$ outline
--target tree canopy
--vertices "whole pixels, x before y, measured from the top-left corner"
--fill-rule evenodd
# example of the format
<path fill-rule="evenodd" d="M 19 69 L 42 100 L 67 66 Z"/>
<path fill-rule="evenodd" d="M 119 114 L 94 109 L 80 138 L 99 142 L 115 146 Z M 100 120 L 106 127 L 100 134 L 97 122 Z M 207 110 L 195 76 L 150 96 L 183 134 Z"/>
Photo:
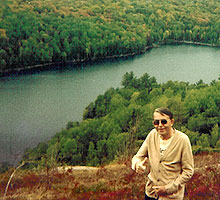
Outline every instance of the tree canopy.
<path fill-rule="evenodd" d="M 175 124 L 175 128 L 187 134 L 191 141 L 194 154 L 206 151 L 220 151 L 220 132 L 219 128 L 220 108 L 220 81 L 213 81 L 209 84 L 205 84 L 201 81 L 195 84 L 190 84 L 186 82 L 168 81 L 159 85 L 154 77 L 150 77 L 147 73 L 140 77 L 136 77 L 133 72 L 125 74 L 122 79 L 122 88 L 109 88 L 103 95 L 99 95 L 95 101 L 90 103 L 84 110 L 83 120 L 80 122 L 71 122 L 67 123 L 67 127 L 57 134 L 47 143 L 40 144 L 35 148 L 26 151 L 23 159 L 30 160 L 35 160 L 39 165 L 42 161 L 42 158 L 53 159 L 59 164 L 79 165 L 99 165 L 112 161 L 120 156 L 130 156 L 135 153 L 147 135 L 153 127 L 152 120 L 152 115 L 155 108 L 163 106 L 169 108 L 174 114 Z"/>
<path fill-rule="evenodd" d="M 36 65 L 42 65 L 50 63 L 56 63 L 75 62 L 87 60 L 92 60 L 130 54 L 138 54 L 143 52 L 150 47 L 161 44 L 169 44 L 181 42 L 203 43 L 203 44 L 219 46 L 220 42 L 219 29 L 220 31 L 220 2 L 217 0 L 198 0 L 200 1 L 188 0 L 123 0 L 118 1 L 112 0 L 89 0 L 85 1 L 79 0 L 72 1 L 66 0 L 2 0 L 0 3 L 0 72 L 4 71 L 22 68 L 23 69 Z"/>

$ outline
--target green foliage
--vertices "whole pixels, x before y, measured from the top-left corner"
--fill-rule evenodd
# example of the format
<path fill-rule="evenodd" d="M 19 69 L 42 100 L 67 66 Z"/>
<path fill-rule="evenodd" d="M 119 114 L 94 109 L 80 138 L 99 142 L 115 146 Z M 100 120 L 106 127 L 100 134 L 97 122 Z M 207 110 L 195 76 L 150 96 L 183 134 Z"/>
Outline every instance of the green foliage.
<path fill-rule="evenodd" d="M 115 0 L 101 1 L 90 0 L 84 1 L 79 0 L 71 1 L 47 0 L 23 1 L 12 0 L 8 1 L 4 1 L 0 7 L 0 70 L 2 71 L 10 69 L 23 68 L 30 66 L 55 62 L 60 62 L 64 63 L 68 61 L 74 62 L 99 59 L 125 55 L 130 55 L 139 54 L 158 44 L 174 44 L 183 42 L 217 46 L 220 46 L 219 28 L 220 30 L 219 15 L 219 9 L 220 5 L 218 0 L 203 1 L 156 0 L 158 1 L 134 0 L 121 1 L 117 2 Z M 144 81 L 148 92 L 152 89 L 144 79 L 149 79 L 143 76 L 137 83 L 135 79 L 127 85 L 126 79 L 122 81 L 124 86 L 137 88 L 143 86 L 142 82 Z M 203 87 L 203 84 L 198 83 L 198 87 Z M 129 74 L 127 78 L 133 78 Z"/>
<path fill-rule="evenodd" d="M 199 138 L 198 142 L 197 140 L 197 145 L 198 145 L 204 148 L 209 147 L 210 147 L 209 139 L 210 141 L 209 136 L 210 135 L 206 134 L 203 133 Z"/>
<path fill-rule="evenodd" d="M 66 128 L 59 132 L 47 143 L 41 143 L 36 148 L 27 150 L 23 159 L 36 161 L 38 164 L 42 164 L 46 159 L 48 166 L 53 166 L 58 164 L 79 165 L 101 165 L 109 162 L 122 156 L 128 157 L 134 154 L 140 146 L 142 142 L 153 127 L 152 122 L 152 115 L 155 108 L 165 106 L 173 110 L 175 122 L 174 127 L 187 134 L 191 142 L 193 153 L 219 151 L 220 147 L 220 134 L 219 127 L 220 107 L 220 81 L 212 81 L 211 85 L 205 84 L 191 84 L 182 82 L 170 81 L 162 84 L 158 84 L 155 79 L 146 74 L 139 78 L 135 77 L 133 72 L 125 74 L 122 81 L 123 87 L 115 89 L 111 88 L 106 91 L 103 95 L 99 95 L 95 101 L 91 103 L 85 108 L 84 119 L 80 122 L 68 122 Z"/>
<path fill-rule="evenodd" d="M 219 139 L 216 144 L 216 148 L 219 148 L 220 150 L 220 139 Z"/>
<path fill-rule="evenodd" d="M 117 101 L 116 96 L 114 99 L 112 103 L 113 104 L 110 104 L 110 101 L 112 101 L 113 95 L 114 94 L 116 94 L 116 91 L 112 88 L 110 88 L 110 89 L 106 91 L 104 95 L 99 95 L 95 101 L 93 104 L 93 102 L 88 105 L 85 110 L 83 115 L 83 119 L 94 118 L 102 117 L 106 115 L 109 111 L 110 107 L 113 107 L 114 105 L 114 101 L 116 101 L 115 104 Z M 109 105 L 113 105 L 111 106 Z"/>
<path fill-rule="evenodd" d="M 93 142 L 89 142 L 89 146 L 88 153 L 86 160 L 87 160 L 87 165 L 96 166 L 98 163 L 99 165 L 99 159 L 98 161 L 97 154 L 95 148 L 95 146 Z"/>
<path fill-rule="evenodd" d="M 217 82 L 212 86 L 205 86 L 199 89 L 196 85 L 195 88 L 197 89 L 193 89 L 187 92 L 186 97 L 184 102 L 185 106 L 188 111 L 188 125 L 190 130 L 206 133 L 210 132 L 210 131 L 215 124 L 219 123 L 219 117 L 220 109 L 219 105 L 220 99 L 220 95 L 219 82 Z"/>
<path fill-rule="evenodd" d="M 74 155 L 77 151 L 77 143 L 75 139 L 66 138 L 62 138 L 61 143 L 60 141 L 61 145 L 61 149 L 60 156 L 64 158 L 65 158 L 66 161 L 67 159 L 66 163 L 69 160 L 71 160 L 73 153 Z"/>
<path fill-rule="evenodd" d="M 217 145 L 217 143 L 220 138 L 220 133 L 218 124 L 215 124 L 211 131 L 210 143 L 212 147 L 218 146 Z"/>
<path fill-rule="evenodd" d="M 66 128 L 67 130 L 68 128 L 68 130 L 72 128 L 77 127 L 79 126 L 79 122 L 73 122 L 71 121 L 67 123 Z"/>
<path fill-rule="evenodd" d="M 181 131 L 187 134 L 190 140 L 191 144 L 191 145 L 195 146 L 193 145 L 197 146 L 195 145 L 197 144 L 200 137 L 200 134 L 198 132 L 194 132 L 189 130 L 184 127 L 183 128 L 182 126 Z"/>

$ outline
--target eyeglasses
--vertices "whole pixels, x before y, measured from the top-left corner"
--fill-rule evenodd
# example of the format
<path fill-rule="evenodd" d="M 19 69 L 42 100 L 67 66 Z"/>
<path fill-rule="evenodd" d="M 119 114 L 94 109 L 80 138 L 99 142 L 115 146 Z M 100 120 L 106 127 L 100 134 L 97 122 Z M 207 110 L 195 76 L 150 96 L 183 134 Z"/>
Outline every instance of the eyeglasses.
<path fill-rule="evenodd" d="M 162 125 L 168 124 L 166 123 L 169 122 L 165 119 L 161 119 L 163 120 L 154 120 L 153 123 L 156 127 L 157 126 L 160 124 L 160 121 Z"/>

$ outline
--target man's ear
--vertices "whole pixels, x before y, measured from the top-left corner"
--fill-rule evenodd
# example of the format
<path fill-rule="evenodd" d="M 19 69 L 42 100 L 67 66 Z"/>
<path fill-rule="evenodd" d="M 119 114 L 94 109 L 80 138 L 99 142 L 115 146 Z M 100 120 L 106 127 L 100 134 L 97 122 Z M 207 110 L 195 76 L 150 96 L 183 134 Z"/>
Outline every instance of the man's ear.
<path fill-rule="evenodd" d="M 174 124 L 174 121 L 176 120 L 172 119 L 171 120 L 171 126 L 175 125 Z"/>

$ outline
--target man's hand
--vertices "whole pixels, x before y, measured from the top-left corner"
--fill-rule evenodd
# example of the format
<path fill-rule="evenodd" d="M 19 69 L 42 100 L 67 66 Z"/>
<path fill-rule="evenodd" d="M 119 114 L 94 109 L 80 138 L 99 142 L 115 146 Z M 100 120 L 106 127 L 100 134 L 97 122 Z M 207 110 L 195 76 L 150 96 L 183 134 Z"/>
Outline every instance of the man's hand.
<path fill-rule="evenodd" d="M 156 193 L 160 196 L 162 196 L 166 194 L 165 186 L 154 186 L 152 187 Z"/>
<path fill-rule="evenodd" d="M 140 174 L 144 173 L 146 169 L 145 163 L 147 159 L 146 157 L 143 161 L 137 163 L 136 166 L 136 172 Z"/>

